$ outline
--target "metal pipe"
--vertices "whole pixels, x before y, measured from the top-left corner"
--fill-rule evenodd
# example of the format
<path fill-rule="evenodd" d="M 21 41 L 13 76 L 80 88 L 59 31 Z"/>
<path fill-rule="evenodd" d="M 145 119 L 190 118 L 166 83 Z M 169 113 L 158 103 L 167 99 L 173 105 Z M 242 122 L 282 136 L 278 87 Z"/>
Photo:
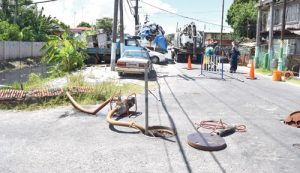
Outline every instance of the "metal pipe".
<path fill-rule="evenodd" d="M 108 112 L 106 119 L 106 121 L 110 124 L 119 126 L 128 127 L 140 130 L 143 133 L 145 133 L 145 131 L 144 127 L 143 127 L 140 125 L 134 122 L 133 122 L 117 121 L 113 119 L 113 115 L 118 111 L 118 108 L 114 108 Z"/>
<path fill-rule="evenodd" d="M 119 0 L 120 16 L 120 56 L 122 56 L 124 52 L 124 48 L 125 44 L 124 39 L 124 27 L 123 12 L 123 0 Z"/>
<path fill-rule="evenodd" d="M 283 60 L 283 53 L 284 37 L 285 32 L 286 18 L 286 7 L 287 3 L 286 0 L 283 0 L 283 7 L 282 22 L 281 35 L 280 50 L 280 55 L 278 61 L 278 65 L 277 69 L 280 71 L 282 70 Z"/>
<path fill-rule="evenodd" d="M 256 36 L 256 40 L 255 55 L 255 66 L 257 69 L 259 62 L 259 57 L 261 40 L 260 37 L 261 25 L 262 17 L 261 12 L 262 0 L 259 0 L 258 12 L 257 21 Z"/>
<path fill-rule="evenodd" d="M 270 5 L 270 20 L 269 33 L 269 37 L 268 52 L 269 56 L 268 69 L 270 69 L 270 65 L 273 58 L 273 25 L 274 21 L 273 23 L 274 15 L 274 1 L 276 0 L 271 0 Z"/>
<path fill-rule="evenodd" d="M 148 135 L 148 68 L 146 64 L 145 69 L 145 73 L 144 71 L 145 77 L 145 134 Z"/>
<path fill-rule="evenodd" d="M 224 0 L 222 2 L 222 17 L 221 21 L 222 19 L 221 24 L 221 29 L 220 42 L 220 48 L 222 51 L 222 46 L 223 32 L 223 22 L 224 18 L 223 20 L 224 16 Z"/>
<path fill-rule="evenodd" d="M 113 26 L 112 37 L 111 54 L 111 71 L 115 71 L 115 67 L 116 53 L 116 47 L 117 49 L 116 43 L 117 33 L 117 29 L 118 13 L 118 6 L 119 0 L 115 0 L 114 3 L 114 11 Z"/>
<path fill-rule="evenodd" d="M 76 102 L 69 92 L 66 92 L 67 97 L 68 97 L 71 102 L 71 103 L 73 106 L 73 107 L 82 112 L 94 115 L 107 105 L 111 100 L 111 97 L 104 102 L 99 105 L 95 110 L 89 110 L 84 108 Z"/>

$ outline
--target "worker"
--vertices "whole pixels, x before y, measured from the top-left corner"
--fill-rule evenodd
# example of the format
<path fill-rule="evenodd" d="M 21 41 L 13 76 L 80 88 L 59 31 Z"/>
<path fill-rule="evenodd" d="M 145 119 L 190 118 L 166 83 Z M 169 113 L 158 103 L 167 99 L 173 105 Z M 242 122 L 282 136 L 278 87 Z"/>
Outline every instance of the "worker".
<path fill-rule="evenodd" d="M 238 59 L 240 55 L 240 53 L 238 49 L 235 44 L 235 42 L 232 42 L 232 48 L 230 54 L 230 73 L 236 73 L 238 63 Z"/>

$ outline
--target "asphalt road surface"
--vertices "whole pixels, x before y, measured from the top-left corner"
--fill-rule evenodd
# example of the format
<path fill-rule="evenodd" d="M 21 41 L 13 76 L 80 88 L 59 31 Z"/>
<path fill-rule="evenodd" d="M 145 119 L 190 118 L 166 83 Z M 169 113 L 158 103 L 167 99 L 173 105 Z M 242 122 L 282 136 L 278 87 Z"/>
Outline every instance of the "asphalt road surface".
<path fill-rule="evenodd" d="M 86 115 L 75 110 L 70 106 L 30 112 L 10 111 L 0 111 L 0 173 L 19 172 L 114 172 L 118 173 L 123 172 L 213 172 L 300 172 L 300 149 L 292 146 L 300 143 L 300 130 L 283 124 L 280 120 L 285 118 L 289 114 L 300 109 L 299 101 L 300 95 L 300 87 L 286 82 L 275 82 L 269 77 L 257 75 L 257 80 L 246 80 L 247 72 L 241 67 L 236 74 L 226 74 L 223 81 L 219 74 L 203 71 L 201 75 L 200 66 L 193 64 L 193 70 L 186 70 L 186 63 L 155 66 L 157 73 L 157 89 L 152 89 L 149 95 L 149 124 L 166 126 L 174 128 L 177 133 L 175 137 L 164 139 L 145 136 L 137 131 L 126 127 L 109 126 L 105 119 L 108 109 L 107 107 L 95 116 Z M 235 133 L 224 138 L 227 146 L 224 150 L 212 152 L 203 151 L 190 147 L 187 143 L 187 135 L 197 132 L 195 123 L 211 119 L 223 121 L 230 124 L 245 124 L 248 131 L 241 133 Z M 139 94 L 138 99 L 138 109 L 140 115 L 124 119 L 144 124 L 145 120 L 144 94 Z M 199 132 L 210 132 L 201 128 Z"/>

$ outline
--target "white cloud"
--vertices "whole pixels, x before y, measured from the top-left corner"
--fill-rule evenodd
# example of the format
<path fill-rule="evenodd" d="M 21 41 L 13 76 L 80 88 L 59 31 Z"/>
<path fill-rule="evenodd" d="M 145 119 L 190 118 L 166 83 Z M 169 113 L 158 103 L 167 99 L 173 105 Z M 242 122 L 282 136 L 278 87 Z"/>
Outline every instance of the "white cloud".
<path fill-rule="evenodd" d="M 95 25 L 96 19 L 104 17 L 113 17 L 113 12 L 114 0 L 59 0 L 57 1 L 40 4 L 38 6 L 39 8 L 44 7 L 44 13 L 51 16 L 56 18 L 73 27 L 80 23 L 81 21 L 85 21 L 91 23 Z M 134 30 L 134 20 L 133 16 L 130 12 L 127 2 L 127 0 L 123 0 L 124 6 L 125 7 L 124 12 L 124 16 L 125 32 L 133 34 Z M 169 4 L 161 2 L 161 0 L 143 0 L 146 2 L 158 7 L 175 12 L 177 10 L 173 8 Z M 161 11 L 159 10 L 144 4 L 145 3 L 140 2 L 140 6 L 142 6 L 141 11 L 150 14 L 154 14 Z M 143 16 L 140 16 L 141 23 L 144 21 Z M 34 0 L 34 2 L 40 1 L 42 0 Z M 136 3 L 132 2 L 133 6 Z"/>

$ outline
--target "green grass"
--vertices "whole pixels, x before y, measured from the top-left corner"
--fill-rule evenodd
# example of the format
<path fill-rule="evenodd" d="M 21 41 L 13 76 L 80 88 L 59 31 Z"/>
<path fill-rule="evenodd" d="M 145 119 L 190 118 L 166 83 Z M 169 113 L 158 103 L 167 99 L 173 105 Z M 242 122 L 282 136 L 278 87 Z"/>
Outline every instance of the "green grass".
<path fill-rule="evenodd" d="M 122 95 L 128 95 L 132 93 L 140 93 L 143 91 L 143 87 L 139 85 L 128 83 L 122 84 L 118 84 L 114 82 L 104 82 L 95 84 L 89 83 L 84 81 L 84 77 L 80 74 L 78 75 L 70 75 L 68 78 L 68 84 L 63 88 L 66 89 L 69 87 L 88 87 L 93 88 L 93 92 L 89 93 L 81 94 L 73 94 L 74 99 L 81 104 L 98 104 L 102 102 L 107 99 L 114 94 L 121 92 Z M 70 105 L 70 101 L 68 99 L 66 95 L 49 99 L 45 99 L 37 103 L 31 104 L 27 104 L 23 103 L 15 105 L 4 104 L 0 104 L 0 109 L 4 109 L 9 110 L 9 109 L 22 110 L 26 110 L 30 111 L 40 109 L 50 108 L 52 107 Z M 23 84 L 24 90 L 41 89 L 47 81 L 51 80 L 51 78 L 41 78 L 39 75 L 31 74 L 28 82 Z M 9 86 L 15 89 L 19 89 L 21 88 L 19 83 L 15 83 Z"/>
<path fill-rule="evenodd" d="M 254 70 L 256 71 L 254 72 L 259 73 L 265 75 L 272 75 L 272 71 L 267 69 L 262 68 L 258 68 Z"/>
<path fill-rule="evenodd" d="M 300 85 L 300 79 L 290 78 L 292 79 L 287 79 L 286 81 L 291 83 Z"/>

